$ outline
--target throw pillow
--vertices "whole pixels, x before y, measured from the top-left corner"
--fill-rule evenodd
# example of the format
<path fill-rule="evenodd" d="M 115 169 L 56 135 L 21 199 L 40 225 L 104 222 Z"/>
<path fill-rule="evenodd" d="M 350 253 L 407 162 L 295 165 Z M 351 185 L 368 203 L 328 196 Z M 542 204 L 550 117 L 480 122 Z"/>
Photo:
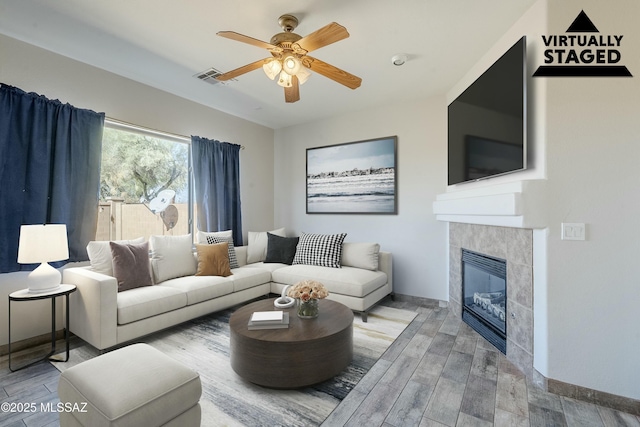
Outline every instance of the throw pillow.
<path fill-rule="evenodd" d="M 293 263 L 294 264 L 301 264 L 321 266 L 337 268 L 341 268 L 342 245 L 347 233 L 330 235 L 316 234 L 308 234 L 303 232 L 300 237 Z"/>
<path fill-rule="evenodd" d="M 264 261 L 266 263 L 281 263 L 291 265 L 295 256 L 299 238 L 295 237 L 288 238 L 269 233 L 267 233 L 268 240 L 266 257 Z"/>
<path fill-rule="evenodd" d="M 96 272 L 110 276 L 113 276 L 113 268 L 112 263 L 113 261 L 109 241 L 90 241 L 86 247 L 89 258 L 91 269 Z M 144 242 L 144 237 L 131 240 L 120 240 L 115 242 L 119 244 L 139 244 Z"/>
<path fill-rule="evenodd" d="M 196 240 L 198 244 L 207 244 L 207 237 L 212 236 L 214 236 L 218 238 L 231 238 L 233 237 L 232 232 L 232 230 L 226 230 L 224 231 L 212 232 L 208 232 L 198 231 L 197 234 L 197 240 Z"/>
<path fill-rule="evenodd" d="M 145 286 L 151 286 L 152 282 L 149 264 L 149 257 L 148 242 L 137 244 L 121 244 L 113 242 L 109 242 L 110 250 L 112 254 L 113 264 L 113 274 L 117 281 L 118 287 L 118 292 Z"/>
<path fill-rule="evenodd" d="M 253 232 L 249 231 L 248 234 L 247 261 L 248 264 L 265 261 L 266 257 L 268 241 L 267 236 L 267 232 Z M 285 227 L 268 232 L 282 237 L 286 237 Z"/>
<path fill-rule="evenodd" d="M 376 243 L 350 243 L 344 242 L 342 249 L 342 259 L 341 264 L 344 266 L 350 266 L 374 271 L 378 270 L 378 263 L 380 246 Z"/>
<path fill-rule="evenodd" d="M 156 284 L 170 279 L 196 274 L 196 261 L 193 255 L 192 244 L 192 236 L 189 234 L 178 236 L 165 236 L 155 235 L 150 237 L 150 246 L 152 250 L 152 268 Z"/>
<path fill-rule="evenodd" d="M 221 276 L 226 277 L 231 275 L 228 253 L 228 244 L 225 242 L 219 243 L 203 245 L 196 244 L 196 248 L 198 261 L 196 276 Z"/>
<path fill-rule="evenodd" d="M 228 243 L 228 256 L 230 268 L 240 268 L 238 263 L 232 236 L 222 238 L 211 234 L 206 235 L 206 244 L 211 244 Z"/>

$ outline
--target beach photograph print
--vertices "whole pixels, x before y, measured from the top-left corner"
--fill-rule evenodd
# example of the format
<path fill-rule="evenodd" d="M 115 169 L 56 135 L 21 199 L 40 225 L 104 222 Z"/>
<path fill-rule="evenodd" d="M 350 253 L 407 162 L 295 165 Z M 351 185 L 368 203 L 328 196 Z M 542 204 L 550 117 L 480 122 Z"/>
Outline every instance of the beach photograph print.
<path fill-rule="evenodd" d="M 396 154 L 397 136 L 307 149 L 307 213 L 397 214 L 396 176 Z"/>

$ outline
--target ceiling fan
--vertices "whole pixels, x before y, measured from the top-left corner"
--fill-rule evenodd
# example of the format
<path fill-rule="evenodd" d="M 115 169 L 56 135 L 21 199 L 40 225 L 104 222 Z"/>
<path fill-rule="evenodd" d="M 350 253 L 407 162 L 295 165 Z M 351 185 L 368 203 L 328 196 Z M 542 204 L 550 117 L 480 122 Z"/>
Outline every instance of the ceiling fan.
<path fill-rule="evenodd" d="M 285 14 L 278 19 L 278 23 L 284 31 L 273 36 L 269 43 L 231 31 L 220 31 L 216 35 L 266 49 L 271 53 L 272 57 L 259 60 L 215 77 L 220 81 L 225 81 L 262 67 L 268 77 L 273 80 L 278 76 L 278 84 L 284 88 L 285 102 L 292 103 L 300 100 L 299 89 L 299 84 L 303 84 L 310 75 L 308 69 L 331 79 L 352 89 L 358 88 L 361 84 L 362 79 L 320 60 L 306 54 L 312 51 L 349 37 L 346 28 L 334 22 L 304 37 L 292 32 L 298 24 L 298 20 L 294 15 Z"/>

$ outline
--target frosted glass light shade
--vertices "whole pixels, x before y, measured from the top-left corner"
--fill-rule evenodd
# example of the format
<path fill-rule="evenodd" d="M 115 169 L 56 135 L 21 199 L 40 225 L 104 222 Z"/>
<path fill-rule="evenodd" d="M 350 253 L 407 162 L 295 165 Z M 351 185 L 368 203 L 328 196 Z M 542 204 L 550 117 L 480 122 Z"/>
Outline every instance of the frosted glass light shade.
<path fill-rule="evenodd" d="M 263 69 L 266 75 L 272 80 L 274 80 L 282 68 L 282 65 L 280 61 L 276 59 L 271 59 L 263 65 Z"/>
<path fill-rule="evenodd" d="M 302 65 L 299 59 L 292 55 L 287 55 L 282 62 L 282 70 L 288 74 L 292 76 L 297 74 L 301 70 Z"/>
<path fill-rule="evenodd" d="M 278 80 L 278 85 L 279 85 L 286 88 L 292 86 L 292 76 L 287 73 L 283 70 L 280 74 L 280 76 Z"/>
<path fill-rule="evenodd" d="M 51 291 L 59 287 L 61 276 L 59 272 L 48 264 L 48 262 L 65 260 L 69 258 L 66 224 L 39 224 L 37 225 L 21 225 L 18 253 L 18 263 L 24 264 L 43 263 L 28 275 L 28 283 L 29 291 L 34 293 Z"/>
<path fill-rule="evenodd" d="M 310 73 L 303 65 L 303 68 L 302 66 L 297 74 L 297 77 L 300 84 L 304 84 L 308 79 L 311 75 L 311 71 Z"/>

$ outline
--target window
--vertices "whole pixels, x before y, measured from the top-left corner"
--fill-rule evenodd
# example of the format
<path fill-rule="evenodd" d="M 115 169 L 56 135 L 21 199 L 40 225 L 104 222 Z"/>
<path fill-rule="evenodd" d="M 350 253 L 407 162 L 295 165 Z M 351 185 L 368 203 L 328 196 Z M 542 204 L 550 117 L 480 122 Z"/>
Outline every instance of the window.
<path fill-rule="evenodd" d="M 96 240 L 118 240 L 167 234 L 180 235 L 192 232 L 192 196 L 190 170 L 190 139 L 137 127 L 108 119 L 105 123 L 103 138 L 100 185 L 100 204 Z"/>

